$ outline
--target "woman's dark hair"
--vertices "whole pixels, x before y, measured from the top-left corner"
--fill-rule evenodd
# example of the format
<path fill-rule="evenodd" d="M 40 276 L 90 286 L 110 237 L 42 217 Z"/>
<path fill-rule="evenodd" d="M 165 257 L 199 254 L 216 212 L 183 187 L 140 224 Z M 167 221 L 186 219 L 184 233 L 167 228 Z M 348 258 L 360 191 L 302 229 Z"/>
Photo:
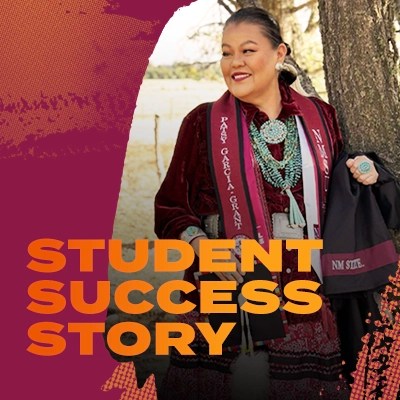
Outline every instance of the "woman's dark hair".
<path fill-rule="evenodd" d="M 269 39 L 275 49 L 282 43 L 286 45 L 287 49 L 287 55 L 291 55 L 291 50 L 289 45 L 282 40 L 279 23 L 276 20 L 272 15 L 262 8 L 256 7 L 246 7 L 238 10 L 229 17 L 225 23 L 225 27 L 232 24 L 236 24 L 245 23 L 257 25 L 260 27 L 262 32 L 267 39 Z M 280 74 L 280 78 L 289 84 L 293 83 L 296 79 L 297 75 L 290 71 L 283 69 Z"/>

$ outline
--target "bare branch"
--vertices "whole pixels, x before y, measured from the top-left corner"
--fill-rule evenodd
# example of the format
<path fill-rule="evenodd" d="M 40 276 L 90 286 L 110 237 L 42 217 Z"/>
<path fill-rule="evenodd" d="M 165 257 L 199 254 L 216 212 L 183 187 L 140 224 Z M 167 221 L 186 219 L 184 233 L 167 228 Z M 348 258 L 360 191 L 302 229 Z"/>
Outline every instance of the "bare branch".
<path fill-rule="evenodd" d="M 316 12 L 313 10 L 312 10 L 307 26 L 305 30 L 305 33 L 309 33 L 313 31 L 314 29 L 318 27 L 319 23 L 319 20 L 315 17 L 317 17 Z"/>
<path fill-rule="evenodd" d="M 216 61 L 200 62 L 196 62 L 191 65 L 197 66 L 201 69 L 204 69 L 202 70 L 209 68 L 209 67 L 217 64 L 220 60 L 214 60 Z M 188 65 L 190 65 L 189 63 Z"/>
<path fill-rule="evenodd" d="M 306 7 L 310 7 L 316 5 L 317 5 L 317 0 L 310 0 L 298 6 L 288 8 L 288 12 L 290 13 L 294 13 Z"/>
<path fill-rule="evenodd" d="M 317 19 L 316 21 L 310 22 L 307 27 L 305 31 L 307 33 L 309 33 L 315 30 L 319 25 L 319 21 Z"/>
<path fill-rule="evenodd" d="M 214 22 L 210 23 L 200 26 L 197 31 L 192 34 L 186 37 L 191 40 L 194 39 L 202 34 L 204 34 L 208 27 L 209 28 L 217 27 L 220 29 L 223 24 L 222 22 Z"/>
<path fill-rule="evenodd" d="M 233 14 L 233 12 L 236 10 L 233 10 L 226 4 L 224 0 L 218 0 L 217 3 L 228 11 L 228 13 Z"/>

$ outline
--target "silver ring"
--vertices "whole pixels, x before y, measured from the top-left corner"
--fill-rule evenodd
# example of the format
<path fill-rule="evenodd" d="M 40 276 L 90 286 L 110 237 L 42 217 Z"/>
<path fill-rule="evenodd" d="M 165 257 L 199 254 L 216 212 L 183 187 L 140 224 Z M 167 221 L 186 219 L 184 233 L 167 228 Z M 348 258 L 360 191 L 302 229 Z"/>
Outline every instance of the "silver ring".
<path fill-rule="evenodd" d="M 364 161 L 360 163 L 358 167 L 358 171 L 362 174 L 365 174 L 370 172 L 371 170 L 371 166 L 370 162 L 366 161 Z"/>

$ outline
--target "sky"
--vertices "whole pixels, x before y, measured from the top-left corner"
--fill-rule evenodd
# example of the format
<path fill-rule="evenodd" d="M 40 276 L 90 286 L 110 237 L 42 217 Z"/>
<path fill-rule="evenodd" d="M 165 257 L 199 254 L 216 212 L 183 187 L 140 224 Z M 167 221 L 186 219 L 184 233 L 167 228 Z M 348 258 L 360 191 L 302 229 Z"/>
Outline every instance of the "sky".
<path fill-rule="evenodd" d="M 193 35 L 200 28 L 208 24 L 215 22 L 224 22 L 228 17 L 227 11 L 218 5 L 216 0 L 198 0 L 193 2 L 189 6 L 180 8 L 175 13 L 165 27 L 156 46 L 152 56 L 150 58 L 150 62 L 154 65 L 169 65 L 179 61 L 186 62 L 192 62 L 199 61 L 199 55 L 205 52 L 201 49 L 202 43 L 201 39 L 194 41 L 189 40 L 189 36 Z M 216 60 L 220 58 L 219 46 L 216 46 L 216 50 L 211 54 L 203 56 L 210 60 Z M 205 40 L 203 38 L 203 46 Z"/>

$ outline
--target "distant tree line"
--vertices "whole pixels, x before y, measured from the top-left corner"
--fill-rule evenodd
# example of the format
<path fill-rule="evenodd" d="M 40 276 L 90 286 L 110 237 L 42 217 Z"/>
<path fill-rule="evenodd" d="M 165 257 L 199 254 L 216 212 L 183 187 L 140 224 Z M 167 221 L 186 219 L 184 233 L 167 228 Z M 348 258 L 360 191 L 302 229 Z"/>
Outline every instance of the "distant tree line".
<path fill-rule="evenodd" d="M 184 79 L 203 80 L 201 79 L 210 80 L 218 80 L 222 79 L 218 62 L 211 62 L 209 63 L 194 63 L 190 64 L 186 63 L 176 63 L 172 65 L 165 65 L 155 66 L 150 63 L 145 74 L 145 79 Z"/>

